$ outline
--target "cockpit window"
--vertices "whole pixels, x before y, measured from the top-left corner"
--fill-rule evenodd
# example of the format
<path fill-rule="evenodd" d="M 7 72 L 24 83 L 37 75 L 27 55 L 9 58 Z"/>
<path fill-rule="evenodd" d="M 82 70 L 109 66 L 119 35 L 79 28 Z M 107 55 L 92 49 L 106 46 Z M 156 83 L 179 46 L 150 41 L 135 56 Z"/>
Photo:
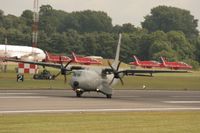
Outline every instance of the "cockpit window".
<path fill-rule="evenodd" d="M 77 71 L 73 73 L 73 76 L 76 77 L 80 77 L 82 72 L 83 71 Z"/>

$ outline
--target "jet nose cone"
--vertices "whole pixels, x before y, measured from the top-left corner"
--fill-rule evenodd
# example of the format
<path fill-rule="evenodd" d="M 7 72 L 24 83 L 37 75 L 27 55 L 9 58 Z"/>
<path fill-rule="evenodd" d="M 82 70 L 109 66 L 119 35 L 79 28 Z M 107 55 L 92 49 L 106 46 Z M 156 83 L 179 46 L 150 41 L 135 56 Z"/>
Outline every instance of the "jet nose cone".
<path fill-rule="evenodd" d="M 73 85 L 74 87 L 78 87 L 79 86 L 79 82 L 75 81 L 74 80 Z"/>

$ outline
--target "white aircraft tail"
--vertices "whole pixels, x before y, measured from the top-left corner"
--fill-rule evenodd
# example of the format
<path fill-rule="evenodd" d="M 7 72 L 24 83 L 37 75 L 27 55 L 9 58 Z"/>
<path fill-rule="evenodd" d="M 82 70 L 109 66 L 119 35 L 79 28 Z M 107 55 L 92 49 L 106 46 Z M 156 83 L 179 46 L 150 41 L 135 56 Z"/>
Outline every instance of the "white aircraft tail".
<path fill-rule="evenodd" d="M 76 55 L 73 51 L 72 54 L 72 59 L 75 61 L 73 62 L 78 62 Z"/>
<path fill-rule="evenodd" d="M 165 66 L 166 65 L 165 61 L 166 62 L 164 58 L 162 56 L 160 57 L 163 64 Z"/>
<path fill-rule="evenodd" d="M 134 54 L 133 57 L 134 58 L 137 65 L 141 64 L 139 62 L 139 60 Z"/>
<path fill-rule="evenodd" d="M 117 47 L 115 59 L 112 65 L 115 69 L 116 69 L 119 62 L 120 50 L 121 40 L 122 36 L 120 32 L 119 37 L 118 43 Z"/>

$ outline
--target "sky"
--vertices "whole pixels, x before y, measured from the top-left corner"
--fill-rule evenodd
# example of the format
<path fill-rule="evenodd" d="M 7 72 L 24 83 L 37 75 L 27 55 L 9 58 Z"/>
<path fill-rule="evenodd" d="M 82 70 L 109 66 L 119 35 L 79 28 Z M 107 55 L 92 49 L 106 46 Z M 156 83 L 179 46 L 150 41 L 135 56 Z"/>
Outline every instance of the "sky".
<path fill-rule="evenodd" d="M 155 7 L 159 5 L 163 5 L 176 7 L 184 9 L 189 10 L 191 13 L 195 18 L 196 19 L 200 20 L 200 0 L 39 0 L 39 5 L 49 4 L 55 9 L 59 10 L 63 10 L 67 12 L 78 11 L 86 10 L 88 9 L 98 11 L 103 11 L 107 13 L 112 19 L 113 25 L 117 24 L 121 25 L 125 23 L 131 23 L 138 27 L 141 27 L 140 23 L 144 21 L 144 16 L 150 14 L 150 10 Z M 33 10 L 33 0 L 0 0 L 0 9 L 4 11 L 4 14 L 12 14 L 18 16 L 20 16 L 23 11 L 27 9 L 32 10 Z M 198 28 L 200 31 L 200 22 L 198 22 Z"/>

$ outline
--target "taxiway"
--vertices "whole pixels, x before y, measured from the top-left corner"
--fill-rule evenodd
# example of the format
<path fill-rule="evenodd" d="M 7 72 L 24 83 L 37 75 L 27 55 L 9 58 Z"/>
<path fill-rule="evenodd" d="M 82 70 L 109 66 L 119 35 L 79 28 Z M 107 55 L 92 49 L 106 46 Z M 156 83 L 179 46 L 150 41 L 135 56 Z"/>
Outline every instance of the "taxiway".
<path fill-rule="evenodd" d="M 146 90 L 114 90 L 112 99 L 107 99 L 104 95 L 96 93 L 84 93 L 81 98 L 77 98 L 72 90 L 0 90 L 0 114 L 9 113 L 39 113 L 52 112 L 56 113 L 63 112 L 92 112 L 125 111 L 177 111 L 196 110 L 200 111 L 200 91 L 168 91 Z"/>

